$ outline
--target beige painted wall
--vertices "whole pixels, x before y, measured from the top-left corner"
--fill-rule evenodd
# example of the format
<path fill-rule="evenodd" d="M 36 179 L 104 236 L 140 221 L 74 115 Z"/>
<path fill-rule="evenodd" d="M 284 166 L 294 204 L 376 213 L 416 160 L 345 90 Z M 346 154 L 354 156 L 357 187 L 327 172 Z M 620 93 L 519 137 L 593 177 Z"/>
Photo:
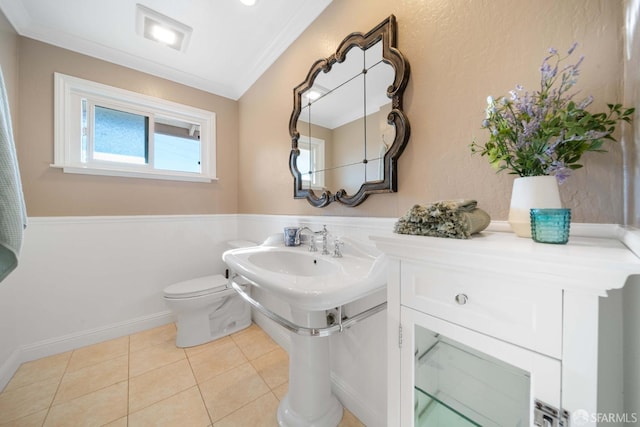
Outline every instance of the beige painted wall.
<path fill-rule="evenodd" d="M 550 46 L 565 52 L 575 40 L 580 43 L 577 54 L 586 56 L 578 87 L 584 95 L 592 94 L 596 99 L 595 108 L 601 109 L 605 103 L 621 100 L 623 2 L 607 0 L 472 0 L 335 0 L 240 100 L 240 189 L 239 212 L 246 213 L 379 216 L 398 217 L 415 203 L 451 198 L 474 198 L 496 220 L 506 220 L 513 176 L 493 173 L 485 158 L 471 156 L 468 146 L 475 136 L 482 141 L 486 136 L 481 126 L 487 95 L 504 95 L 518 83 L 533 91 L 539 83 L 539 67 Z M 356 209 L 333 204 L 323 209 L 312 208 L 305 200 L 293 200 L 293 181 L 288 169 L 289 142 L 288 123 L 292 107 L 292 89 L 303 81 L 314 60 L 330 55 L 345 36 L 354 31 L 367 31 L 391 14 L 395 14 L 399 25 L 398 46 L 411 64 L 411 80 L 406 91 L 405 109 L 412 126 L 411 138 L 399 163 L 398 193 L 372 196 Z M 564 204 L 572 209 L 575 222 L 622 223 L 622 151 L 617 143 L 604 155 L 588 153 L 583 170 L 579 171 L 560 189 Z"/>
<path fill-rule="evenodd" d="M 234 101 L 116 65 L 26 38 L 19 37 L 19 104 L 16 142 L 28 215 L 33 216 L 131 215 L 146 214 L 195 214 L 236 213 L 237 207 L 238 102 Z M 58 72 L 212 111 L 217 114 L 217 171 L 218 181 L 210 183 L 198 183 L 68 174 L 49 166 L 53 161 L 53 72 Z"/>
<path fill-rule="evenodd" d="M 357 192 L 364 181 L 372 181 L 381 180 L 379 156 L 381 152 L 382 137 L 380 120 L 386 124 L 386 118 L 390 109 L 385 107 L 385 112 L 378 111 L 367 116 L 366 121 L 366 158 L 371 161 L 365 165 L 361 163 L 365 155 L 364 130 L 365 120 L 361 118 L 336 128 L 333 130 L 335 147 L 331 164 L 338 166 L 349 165 L 337 168 L 332 171 L 332 186 L 328 188 L 333 191 L 344 189 L 351 195 Z"/>

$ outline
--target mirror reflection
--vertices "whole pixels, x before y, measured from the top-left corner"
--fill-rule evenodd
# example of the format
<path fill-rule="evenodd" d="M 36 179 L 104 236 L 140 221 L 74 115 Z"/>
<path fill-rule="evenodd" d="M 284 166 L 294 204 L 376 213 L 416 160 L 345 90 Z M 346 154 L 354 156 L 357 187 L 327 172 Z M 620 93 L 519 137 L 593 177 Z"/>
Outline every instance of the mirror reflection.
<path fill-rule="evenodd" d="M 401 109 L 401 95 L 408 78 L 408 66 L 400 54 L 390 44 L 395 27 L 395 20 L 392 16 L 366 35 L 353 33 L 344 40 L 334 56 L 314 63 L 306 81 L 294 89 L 294 109 L 290 126 L 292 145 L 290 164 L 296 187 L 294 197 L 305 197 L 315 206 L 324 206 L 334 200 L 353 206 L 359 204 L 372 192 L 395 191 L 395 182 L 391 169 L 408 138 L 408 124 Z M 396 143 L 395 155 L 386 155 Z M 330 189 L 338 189 L 334 195 Z M 402 129 L 398 133 L 398 123 Z"/>

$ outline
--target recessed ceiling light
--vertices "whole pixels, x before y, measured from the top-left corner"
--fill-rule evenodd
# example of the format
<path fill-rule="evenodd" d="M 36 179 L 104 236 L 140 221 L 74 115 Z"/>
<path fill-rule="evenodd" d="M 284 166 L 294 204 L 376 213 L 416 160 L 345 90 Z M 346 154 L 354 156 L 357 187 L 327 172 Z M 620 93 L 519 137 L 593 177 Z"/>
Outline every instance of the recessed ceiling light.
<path fill-rule="evenodd" d="M 140 4 L 137 4 L 137 13 L 136 30 L 138 34 L 146 38 L 163 44 L 174 49 L 185 52 L 192 32 L 192 28 L 169 17 L 161 14 Z"/>
<path fill-rule="evenodd" d="M 252 6 L 256 4 L 257 0 L 240 0 L 240 2 L 247 6 Z"/>
<path fill-rule="evenodd" d="M 308 90 L 304 92 L 303 96 L 310 102 L 314 101 L 329 93 L 329 90 L 326 88 L 317 84 L 315 84 Z"/>
<path fill-rule="evenodd" d="M 173 46 L 178 38 L 177 34 L 173 31 L 156 23 L 150 25 L 151 31 L 150 29 L 150 34 L 152 38 L 160 42 L 168 45 Z"/>
<path fill-rule="evenodd" d="M 311 89 L 308 94 L 308 98 L 311 100 L 315 100 L 319 99 L 322 95 L 322 93 L 318 91 Z"/>

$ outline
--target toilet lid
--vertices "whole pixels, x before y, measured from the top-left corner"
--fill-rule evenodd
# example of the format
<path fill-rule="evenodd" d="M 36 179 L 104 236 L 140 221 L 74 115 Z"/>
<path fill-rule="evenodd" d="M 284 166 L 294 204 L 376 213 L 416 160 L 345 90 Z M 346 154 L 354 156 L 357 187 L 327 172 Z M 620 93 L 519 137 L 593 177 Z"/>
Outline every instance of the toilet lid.
<path fill-rule="evenodd" d="M 170 298 L 183 298 L 199 296 L 226 290 L 227 280 L 223 275 L 216 274 L 197 278 L 173 284 L 165 288 L 164 292 L 164 296 Z"/>

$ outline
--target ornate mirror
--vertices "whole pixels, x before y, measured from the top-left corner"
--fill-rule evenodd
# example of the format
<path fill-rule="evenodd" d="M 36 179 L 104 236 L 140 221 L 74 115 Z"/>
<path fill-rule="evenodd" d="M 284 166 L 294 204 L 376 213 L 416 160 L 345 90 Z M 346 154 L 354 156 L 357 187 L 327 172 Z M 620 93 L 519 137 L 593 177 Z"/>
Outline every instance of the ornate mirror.
<path fill-rule="evenodd" d="M 335 200 L 349 206 L 358 206 L 372 193 L 397 192 L 397 161 L 407 143 L 410 132 L 409 123 L 402 109 L 402 97 L 409 78 L 409 65 L 396 47 L 396 17 L 392 15 L 366 34 L 352 33 L 341 42 L 334 54 L 313 64 L 304 82 L 294 88 L 294 106 L 289 125 L 292 142 L 289 164 L 294 180 L 294 197 L 307 199 L 313 206 L 324 207 Z"/>

